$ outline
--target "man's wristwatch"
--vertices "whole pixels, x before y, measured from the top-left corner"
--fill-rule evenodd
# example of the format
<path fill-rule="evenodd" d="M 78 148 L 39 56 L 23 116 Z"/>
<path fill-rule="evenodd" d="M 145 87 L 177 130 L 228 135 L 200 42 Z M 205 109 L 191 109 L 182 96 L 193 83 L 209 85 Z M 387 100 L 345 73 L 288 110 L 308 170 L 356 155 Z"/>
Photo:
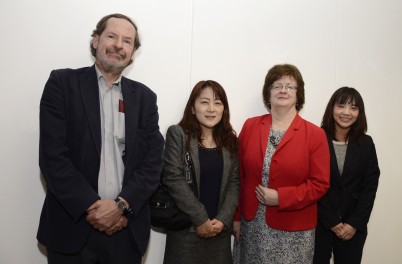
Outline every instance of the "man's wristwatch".
<path fill-rule="evenodd" d="M 126 215 L 128 212 L 129 211 L 125 202 L 118 197 L 114 200 L 116 202 L 118 209 L 123 213 L 121 214 Z"/>

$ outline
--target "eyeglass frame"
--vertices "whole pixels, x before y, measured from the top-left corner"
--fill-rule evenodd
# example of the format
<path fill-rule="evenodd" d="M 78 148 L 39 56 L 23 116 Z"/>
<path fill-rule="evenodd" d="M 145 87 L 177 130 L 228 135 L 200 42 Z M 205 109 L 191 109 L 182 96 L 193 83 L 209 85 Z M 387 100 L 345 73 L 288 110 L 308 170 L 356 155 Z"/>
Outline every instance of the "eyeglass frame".
<path fill-rule="evenodd" d="M 284 84 L 273 83 L 271 86 L 271 90 L 278 91 L 282 90 L 284 88 L 289 92 L 293 92 L 297 91 L 298 86 L 294 86 L 289 84 L 284 85 Z"/>

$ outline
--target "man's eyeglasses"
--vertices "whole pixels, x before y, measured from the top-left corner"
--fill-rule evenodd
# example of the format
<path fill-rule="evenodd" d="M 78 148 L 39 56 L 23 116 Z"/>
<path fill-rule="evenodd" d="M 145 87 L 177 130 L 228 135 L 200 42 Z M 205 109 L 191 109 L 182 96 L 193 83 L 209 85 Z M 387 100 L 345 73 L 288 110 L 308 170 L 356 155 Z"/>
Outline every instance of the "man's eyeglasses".
<path fill-rule="evenodd" d="M 271 86 L 271 90 L 273 90 L 278 91 L 283 89 L 281 88 L 285 88 L 288 92 L 292 92 L 297 90 L 297 87 L 292 85 L 286 84 L 288 85 L 278 84 L 274 84 Z"/>

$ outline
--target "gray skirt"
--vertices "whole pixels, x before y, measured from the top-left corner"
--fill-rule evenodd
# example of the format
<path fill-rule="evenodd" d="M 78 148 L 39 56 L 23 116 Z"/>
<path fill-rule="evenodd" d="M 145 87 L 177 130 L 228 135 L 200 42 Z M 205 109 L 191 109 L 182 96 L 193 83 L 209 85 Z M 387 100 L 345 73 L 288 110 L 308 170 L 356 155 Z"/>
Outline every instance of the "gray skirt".
<path fill-rule="evenodd" d="M 167 231 L 164 259 L 164 264 L 229 264 L 233 263 L 231 249 L 231 234 L 226 228 L 217 236 L 210 238 L 201 238 L 197 236 L 195 232 L 188 231 L 189 229 L 178 231 Z"/>

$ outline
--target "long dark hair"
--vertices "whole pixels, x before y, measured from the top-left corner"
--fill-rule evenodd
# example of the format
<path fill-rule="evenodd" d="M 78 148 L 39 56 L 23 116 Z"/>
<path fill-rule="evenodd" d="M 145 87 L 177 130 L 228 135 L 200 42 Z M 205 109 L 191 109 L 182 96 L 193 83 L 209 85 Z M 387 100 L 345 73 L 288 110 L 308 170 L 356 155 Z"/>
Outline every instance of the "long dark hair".
<path fill-rule="evenodd" d="M 342 140 L 336 138 L 336 130 L 335 121 L 333 115 L 334 108 L 335 104 L 346 104 L 350 103 L 356 106 L 359 110 L 359 114 L 356 121 L 352 126 L 348 133 L 347 138 L 358 141 L 361 140 L 367 131 L 367 123 L 364 104 L 363 100 L 359 92 L 355 89 L 351 87 L 342 87 L 337 90 L 333 94 L 329 101 L 322 119 L 321 127 L 325 129 L 325 130 L 332 138 L 338 140 Z"/>
<path fill-rule="evenodd" d="M 193 88 L 188 100 L 181 120 L 179 124 L 184 130 L 187 135 L 187 140 L 186 147 L 188 151 L 190 148 L 190 140 L 195 137 L 201 143 L 201 136 L 202 132 L 200 123 L 192 112 L 196 100 L 200 95 L 203 89 L 210 87 L 213 92 L 215 97 L 221 101 L 224 107 L 222 118 L 218 124 L 213 129 L 213 137 L 218 147 L 225 147 L 232 155 L 236 155 L 238 146 L 236 134 L 230 122 L 230 114 L 228 100 L 224 89 L 218 82 L 211 80 L 207 80 L 203 81 L 199 81 Z"/>

